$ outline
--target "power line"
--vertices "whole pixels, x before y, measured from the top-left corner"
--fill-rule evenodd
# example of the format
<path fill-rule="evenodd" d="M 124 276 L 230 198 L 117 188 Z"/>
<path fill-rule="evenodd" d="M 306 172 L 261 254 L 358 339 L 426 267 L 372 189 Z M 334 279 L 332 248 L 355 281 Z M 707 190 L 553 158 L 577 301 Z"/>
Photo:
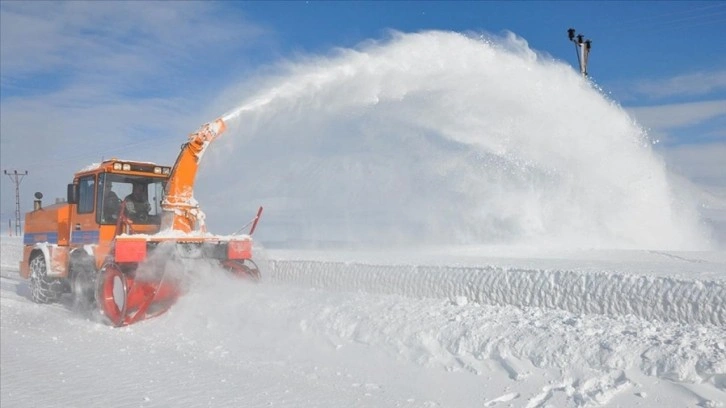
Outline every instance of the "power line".
<path fill-rule="evenodd" d="M 607 28 L 613 33 L 618 33 L 636 30 L 640 34 L 676 31 L 686 29 L 700 28 L 701 26 L 720 23 L 726 10 L 726 4 L 716 4 L 693 9 L 681 10 L 655 15 L 648 15 L 635 18 L 618 21 L 611 21 L 603 20 L 603 23 L 607 21 Z"/>
<path fill-rule="evenodd" d="M 708 16 L 709 20 L 701 20 L 697 22 L 690 22 L 685 20 L 669 23 L 669 25 L 656 25 L 639 30 L 639 33 L 644 34 L 652 34 L 668 32 L 669 33 L 674 33 L 688 29 L 698 28 L 702 28 L 707 25 L 722 24 L 726 21 L 726 13 L 721 13 Z"/>
<path fill-rule="evenodd" d="M 13 170 L 11 173 L 4 169 L 4 174 L 8 175 L 15 184 L 16 207 L 15 210 L 15 232 L 16 236 L 20 236 L 21 232 L 20 219 L 20 192 L 19 188 L 23 178 L 29 174 L 27 170 L 23 172 L 18 172 L 18 170 Z"/>
<path fill-rule="evenodd" d="M 696 8 L 684 9 L 659 14 L 642 16 L 634 18 L 617 21 L 610 21 L 608 25 L 614 32 L 628 30 L 630 30 L 635 27 L 642 29 L 644 25 L 666 25 L 679 21 L 696 19 L 704 17 L 708 17 L 721 14 L 726 4 L 715 4 Z M 715 9 L 715 12 L 709 11 Z"/>

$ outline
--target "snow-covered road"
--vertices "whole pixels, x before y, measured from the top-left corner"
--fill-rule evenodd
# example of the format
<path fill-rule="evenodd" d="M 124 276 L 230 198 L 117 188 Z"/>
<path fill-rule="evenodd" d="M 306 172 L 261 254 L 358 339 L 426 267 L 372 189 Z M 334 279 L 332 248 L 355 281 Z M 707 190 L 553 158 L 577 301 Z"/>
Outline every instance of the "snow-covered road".
<path fill-rule="evenodd" d="M 164 316 L 121 329 L 109 328 L 72 311 L 68 301 L 53 305 L 35 305 L 28 299 L 27 284 L 17 276 L 20 240 L 2 237 L 0 336 L 2 340 L 0 403 L 3 407 L 121 407 L 222 406 L 346 407 L 635 406 L 657 407 L 726 406 L 726 329 L 723 318 L 726 271 L 723 253 L 614 253 L 563 258 L 530 256 L 465 256 L 460 253 L 387 255 L 367 253 L 266 251 L 265 280 L 257 285 L 220 278 L 204 278 Z"/>

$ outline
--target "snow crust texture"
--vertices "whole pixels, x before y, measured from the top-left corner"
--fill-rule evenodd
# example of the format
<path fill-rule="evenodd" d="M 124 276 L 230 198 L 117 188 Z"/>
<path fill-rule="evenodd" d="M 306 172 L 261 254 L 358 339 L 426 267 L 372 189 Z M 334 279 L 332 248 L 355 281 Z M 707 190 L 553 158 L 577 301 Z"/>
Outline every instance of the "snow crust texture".
<path fill-rule="evenodd" d="M 413 265 L 381 265 L 361 263 L 292 260 L 271 260 L 269 280 L 301 284 L 317 288 L 400 295 L 424 298 L 450 298 L 463 297 L 470 301 L 484 304 L 540 307 L 563 310 L 578 314 L 631 315 L 650 320 L 705 324 L 726 325 L 726 281 L 717 279 L 710 280 L 688 279 L 677 277 L 553 270 L 503 268 L 494 266 L 472 267 Z"/>

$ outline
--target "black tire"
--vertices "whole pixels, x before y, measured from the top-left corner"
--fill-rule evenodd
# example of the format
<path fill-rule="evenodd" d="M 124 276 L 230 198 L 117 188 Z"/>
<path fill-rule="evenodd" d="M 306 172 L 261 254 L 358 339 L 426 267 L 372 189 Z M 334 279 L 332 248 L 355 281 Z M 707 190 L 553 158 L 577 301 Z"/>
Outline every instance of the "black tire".
<path fill-rule="evenodd" d="M 243 260 L 229 260 L 222 262 L 222 267 L 228 271 L 233 276 L 237 278 L 248 279 L 254 282 L 257 282 L 262 278 L 258 267 L 255 262 L 250 259 L 245 259 Z"/>
<path fill-rule="evenodd" d="M 71 291 L 73 298 L 74 307 L 82 311 L 91 310 L 96 303 L 95 295 L 96 289 L 96 279 L 97 275 L 92 264 L 79 262 L 74 264 L 71 274 Z"/>
<path fill-rule="evenodd" d="M 45 258 L 41 251 L 32 256 L 29 263 L 30 275 L 30 280 L 31 298 L 33 302 L 44 304 L 54 302 L 59 298 L 63 290 L 62 280 L 55 278 L 51 278 L 47 276 L 47 266 Z"/>

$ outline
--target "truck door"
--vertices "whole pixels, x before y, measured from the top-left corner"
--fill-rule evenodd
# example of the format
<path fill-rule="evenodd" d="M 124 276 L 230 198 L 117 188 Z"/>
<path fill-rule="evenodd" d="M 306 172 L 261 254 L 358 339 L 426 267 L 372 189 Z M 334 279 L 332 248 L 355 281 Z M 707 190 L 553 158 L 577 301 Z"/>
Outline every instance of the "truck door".
<path fill-rule="evenodd" d="M 99 230 L 96 221 L 95 212 L 96 208 L 95 204 L 96 192 L 96 175 L 90 175 L 79 178 L 78 187 L 78 201 L 75 212 L 72 216 L 71 225 L 71 245 L 96 244 L 99 240 Z"/>

